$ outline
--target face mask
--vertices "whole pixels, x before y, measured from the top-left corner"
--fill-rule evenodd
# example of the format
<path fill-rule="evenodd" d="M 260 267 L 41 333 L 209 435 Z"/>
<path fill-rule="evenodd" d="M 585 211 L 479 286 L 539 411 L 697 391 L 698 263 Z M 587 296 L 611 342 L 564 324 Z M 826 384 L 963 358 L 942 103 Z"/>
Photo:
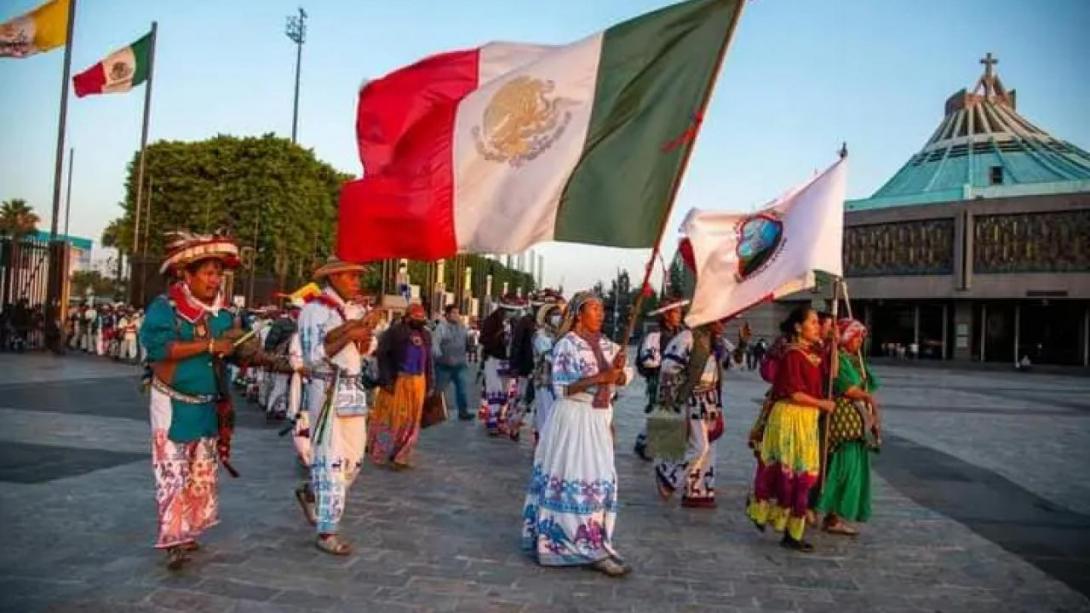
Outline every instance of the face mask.
<path fill-rule="evenodd" d="M 548 322 L 551 326 L 556 327 L 560 325 L 562 321 L 562 317 L 559 315 L 552 315 L 548 317 Z"/>

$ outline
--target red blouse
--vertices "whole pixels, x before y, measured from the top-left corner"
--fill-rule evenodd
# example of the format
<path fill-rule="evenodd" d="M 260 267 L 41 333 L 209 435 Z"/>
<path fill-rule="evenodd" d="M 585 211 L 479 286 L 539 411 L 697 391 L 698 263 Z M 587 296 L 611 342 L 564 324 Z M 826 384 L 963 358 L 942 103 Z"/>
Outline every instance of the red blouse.
<path fill-rule="evenodd" d="M 787 348 L 780 360 L 776 379 L 772 389 L 773 398 L 777 400 L 787 398 L 795 392 L 803 392 L 815 398 L 825 398 L 824 390 L 828 372 L 820 352 L 809 349 L 804 349 L 797 345 L 793 345 Z"/>

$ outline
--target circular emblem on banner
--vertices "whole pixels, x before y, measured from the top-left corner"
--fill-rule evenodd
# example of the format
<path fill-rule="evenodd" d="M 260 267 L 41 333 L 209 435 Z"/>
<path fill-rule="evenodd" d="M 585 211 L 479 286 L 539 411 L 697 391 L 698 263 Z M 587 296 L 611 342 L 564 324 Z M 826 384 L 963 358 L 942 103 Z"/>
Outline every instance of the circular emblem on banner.
<path fill-rule="evenodd" d="M 550 148 L 561 136 L 571 118 L 571 113 L 560 109 L 563 99 L 550 95 L 555 88 L 554 82 L 523 75 L 515 78 L 502 85 L 492 97 L 482 115 L 481 123 L 471 130 L 478 152 L 486 159 L 516 167 L 534 159 Z"/>
<path fill-rule="evenodd" d="M 738 258 L 736 278 L 739 282 L 758 273 L 769 265 L 784 247 L 783 224 L 776 212 L 762 212 L 743 219 L 736 225 L 737 241 L 736 251 Z"/>

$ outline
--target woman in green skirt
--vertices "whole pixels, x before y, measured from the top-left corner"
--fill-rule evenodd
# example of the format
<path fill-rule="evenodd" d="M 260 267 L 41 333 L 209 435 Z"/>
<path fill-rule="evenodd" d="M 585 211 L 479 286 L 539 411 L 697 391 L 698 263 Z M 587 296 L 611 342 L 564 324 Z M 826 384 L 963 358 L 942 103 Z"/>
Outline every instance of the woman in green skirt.
<path fill-rule="evenodd" d="M 871 513 L 870 468 L 869 450 L 877 447 L 880 436 L 880 422 L 878 418 L 878 406 L 873 394 L 878 387 L 878 381 L 863 362 L 861 349 L 867 330 L 863 324 L 853 319 L 843 319 L 838 322 L 840 352 L 838 373 L 835 382 L 836 407 L 829 420 L 829 455 L 825 477 L 816 509 L 825 515 L 823 530 L 829 533 L 850 536 L 856 536 L 859 532 L 846 521 L 865 522 Z"/>

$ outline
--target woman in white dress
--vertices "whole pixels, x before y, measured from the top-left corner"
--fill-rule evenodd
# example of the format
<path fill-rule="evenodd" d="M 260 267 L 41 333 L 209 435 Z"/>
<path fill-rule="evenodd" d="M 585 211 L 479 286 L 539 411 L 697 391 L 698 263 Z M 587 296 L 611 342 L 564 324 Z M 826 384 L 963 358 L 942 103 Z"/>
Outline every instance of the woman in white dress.
<path fill-rule="evenodd" d="M 611 403 L 615 386 L 624 386 L 632 377 L 631 369 L 626 367 L 624 349 L 601 334 L 604 312 L 601 299 L 590 292 L 580 292 L 569 304 L 559 332 L 560 339 L 553 348 L 552 386 L 556 399 L 535 451 L 534 465 L 523 513 L 522 547 L 543 566 L 588 566 L 612 577 L 624 576 L 629 570 L 611 545 L 617 509 L 617 477 L 614 462 Z"/>

